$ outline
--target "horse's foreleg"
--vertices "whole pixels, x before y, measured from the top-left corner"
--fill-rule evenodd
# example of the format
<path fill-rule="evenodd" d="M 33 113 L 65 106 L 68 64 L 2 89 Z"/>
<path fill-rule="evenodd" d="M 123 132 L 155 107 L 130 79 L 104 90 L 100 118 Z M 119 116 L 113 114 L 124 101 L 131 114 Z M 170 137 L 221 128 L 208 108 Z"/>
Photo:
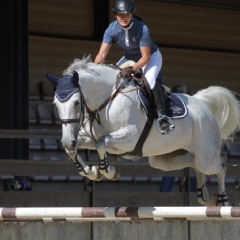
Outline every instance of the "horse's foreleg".
<path fill-rule="evenodd" d="M 105 142 L 105 138 L 101 137 L 98 142 L 97 147 L 98 154 L 99 158 L 99 167 L 100 173 L 104 175 L 107 178 L 113 180 L 118 180 L 120 177 L 120 175 L 118 171 L 115 167 L 110 165 L 107 159 L 106 154 Z"/>
<path fill-rule="evenodd" d="M 137 131 L 136 127 L 132 126 L 128 126 L 130 127 L 122 128 L 114 132 L 112 132 L 106 135 L 101 136 L 98 140 L 96 148 L 99 156 L 99 163 L 100 173 L 101 173 L 107 178 L 112 180 L 116 180 L 119 179 L 120 175 L 118 171 L 115 167 L 110 165 L 106 157 L 106 153 L 108 152 L 116 154 L 121 154 L 127 152 L 131 152 L 135 145 L 134 140 L 135 139 L 137 139 Z"/>
<path fill-rule="evenodd" d="M 96 166 L 92 166 L 92 167 L 87 165 L 84 161 L 79 154 L 74 155 L 76 156 L 70 156 L 70 157 L 74 164 L 77 168 L 78 170 L 80 175 L 86 177 L 91 180 L 98 181 L 102 180 L 104 177 L 100 172 L 98 167 Z"/>
<path fill-rule="evenodd" d="M 106 157 L 106 154 L 105 154 L 103 159 L 102 159 L 99 154 L 99 168 L 100 174 L 104 175 L 107 178 L 113 180 L 118 180 L 120 178 L 120 174 L 118 170 L 113 166 L 110 165 Z"/>

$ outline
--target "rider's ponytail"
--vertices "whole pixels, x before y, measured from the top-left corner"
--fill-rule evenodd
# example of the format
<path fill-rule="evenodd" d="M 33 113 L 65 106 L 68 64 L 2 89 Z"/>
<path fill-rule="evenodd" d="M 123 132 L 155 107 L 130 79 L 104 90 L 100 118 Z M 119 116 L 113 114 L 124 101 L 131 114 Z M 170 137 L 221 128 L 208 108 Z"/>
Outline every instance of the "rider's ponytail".
<path fill-rule="evenodd" d="M 134 14 L 133 16 L 137 19 L 143 22 L 144 22 L 144 18 L 143 18 L 139 16 Z"/>

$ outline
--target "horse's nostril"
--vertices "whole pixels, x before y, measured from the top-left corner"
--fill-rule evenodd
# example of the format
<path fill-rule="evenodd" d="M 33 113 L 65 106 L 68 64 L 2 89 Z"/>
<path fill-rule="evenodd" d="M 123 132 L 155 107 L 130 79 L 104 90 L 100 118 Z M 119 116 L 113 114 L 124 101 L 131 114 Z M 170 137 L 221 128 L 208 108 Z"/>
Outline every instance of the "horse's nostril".
<path fill-rule="evenodd" d="M 71 147 L 74 148 L 76 147 L 76 141 L 74 139 L 71 143 Z"/>

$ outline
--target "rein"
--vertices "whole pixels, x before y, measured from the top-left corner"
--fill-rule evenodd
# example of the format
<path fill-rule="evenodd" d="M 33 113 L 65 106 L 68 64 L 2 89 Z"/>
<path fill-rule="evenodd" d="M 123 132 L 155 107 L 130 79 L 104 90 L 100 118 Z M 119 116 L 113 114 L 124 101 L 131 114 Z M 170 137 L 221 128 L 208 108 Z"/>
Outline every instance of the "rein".
<path fill-rule="evenodd" d="M 81 129 L 85 126 L 86 122 L 84 124 L 85 108 L 90 118 L 86 121 L 90 121 L 90 132 L 94 140 L 97 141 L 94 136 L 92 129 L 93 124 L 94 120 L 100 125 L 101 125 L 100 116 L 99 117 L 99 112 L 107 106 L 110 102 L 114 100 L 119 93 L 126 93 L 136 91 L 145 87 L 146 85 L 146 79 L 143 75 L 140 79 L 134 76 L 130 78 L 125 80 L 122 84 L 118 84 L 119 79 L 121 78 L 121 74 L 119 73 L 116 77 L 115 85 L 116 87 L 116 91 L 111 94 L 107 99 L 94 110 L 90 110 L 87 105 L 84 98 L 83 94 L 80 87 L 73 90 L 77 91 L 76 90 L 80 92 L 80 99 L 81 105 L 80 116 L 79 118 L 67 119 L 60 119 L 61 123 L 62 124 L 66 125 L 70 123 L 80 123 L 80 129 Z M 141 86 L 135 88 L 128 91 L 123 92 L 123 88 L 124 90 L 126 86 L 125 82 L 126 83 L 133 79 Z M 113 66 L 121 70 L 116 64 L 112 63 L 111 63 Z"/>
<path fill-rule="evenodd" d="M 86 104 L 85 99 L 84 102 L 84 106 L 86 107 L 88 115 L 89 115 L 90 125 L 90 132 L 93 139 L 97 142 L 97 140 L 94 136 L 92 129 L 94 119 L 95 120 L 96 120 L 99 125 L 101 125 L 100 116 L 99 117 L 99 112 L 107 106 L 110 102 L 114 100 L 116 96 L 120 93 L 123 88 L 125 88 L 125 86 L 121 86 L 123 87 L 118 88 L 109 98 L 98 107 L 94 110 L 90 110 Z M 82 123 L 80 125 L 80 129 L 83 128 L 84 124 L 82 120 Z M 83 96 L 82 92 L 81 95 Z M 81 93 L 81 90 L 80 91 Z"/>
<path fill-rule="evenodd" d="M 132 79 L 136 81 L 140 86 L 141 87 L 137 87 L 134 89 L 124 92 L 122 93 L 126 93 L 142 89 L 145 86 L 143 85 L 148 86 L 148 81 L 147 83 L 146 78 L 143 73 L 140 78 L 133 76 L 128 80 L 131 80 Z M 113 66 L 119 70 L 121 71 L 123 69 L 120 67 L 115 63 L 111 61 L 107 60 L 102 63 L 105 64 L 106 64 L 110 66 L 112 65 Z M 118 84 L 118 80 L 121 76 L 121 73 L 119 73 L 116 78 L 116 84 L 115 82 L 116 88 L 116 90 L 118 85 L 117 82 Z"/>
<path fill-rule="evenodd" d="M 133 79 L 139 83 L 140 87 L 137 87 L 128 91 L 123 92 L 122 90 L 126 87 L 125 83 L 119 86 L 118 84 L 117 86 L 118 80 L 120 77 L 120 72 L 116 77 L 115 86 L 116 84 L 116 90 L 109 98 L 93 111 L 92 111 L 89 109 L 84 100 L 85 106 L 89 115 L 90 125 L 90 132 L 92 136 L 96 143 L 97 142 L 92 131 L 93 120 L 94 121 L 95 119 L 100 126 L 101 124 L 99 114 L 99 112 L 107 106 L 110 102 L 114 100 L 119 93 L 126 93 L 136 91 L 145 87 L 146 87 L 146 90 L 150 88 L 146 79 L 144 76 L 144 74 L 140 79 L 133 76 L 131 79 L 127 79 L 127 83 L 128 82 L 132 79 Z M 150 126 L 153 122 L 149 120 L 147 125 L 149 125 L 149 122 L 150 122 Z M 143 142 L 142 138 L 141 136 L 140 145 Z M 81 129 L 82 127 L 84 125 L 81 125 Z M 144 132 L 144 137 L 145 135 L 145 130 Z M 150 92 L 152 91 L 150 90 L 149 90 Z M 145 126 L 144 130 L 146 128 Z M 152 127 L 148 128 L 150 129 Z M 138 147 L 139 145 L 139 144 L 137 145 Z"/>
<path fill-rule="evenodd" d="M 115 63 L 111 61 L 107 60 L 102 63 L 105 64 L 106 64 L 110 66 L 111 68 L 111 65 L 118 69 L 119 70 L 121 70 L 121 68 Z"/>

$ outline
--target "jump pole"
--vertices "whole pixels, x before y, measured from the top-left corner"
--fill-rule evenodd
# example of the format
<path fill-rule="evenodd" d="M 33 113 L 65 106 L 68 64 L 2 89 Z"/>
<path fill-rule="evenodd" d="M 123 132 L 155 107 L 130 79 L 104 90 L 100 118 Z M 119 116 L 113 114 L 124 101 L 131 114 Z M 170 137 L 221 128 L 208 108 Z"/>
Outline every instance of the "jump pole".
<path fill-rule="evenodd" d="M 43 222 L 66 221 L 73 222 L 80 221 L 78 222 L 91 221 L 132 221 L 153 220 L 157 221 L 170 220 L 187 220 L 192 221 L 205 220 L 240 220 L 240 207 L 32 207 L 24 208 L 21 207 L 17 208 L 0 208 L 0 222 Z"/>

